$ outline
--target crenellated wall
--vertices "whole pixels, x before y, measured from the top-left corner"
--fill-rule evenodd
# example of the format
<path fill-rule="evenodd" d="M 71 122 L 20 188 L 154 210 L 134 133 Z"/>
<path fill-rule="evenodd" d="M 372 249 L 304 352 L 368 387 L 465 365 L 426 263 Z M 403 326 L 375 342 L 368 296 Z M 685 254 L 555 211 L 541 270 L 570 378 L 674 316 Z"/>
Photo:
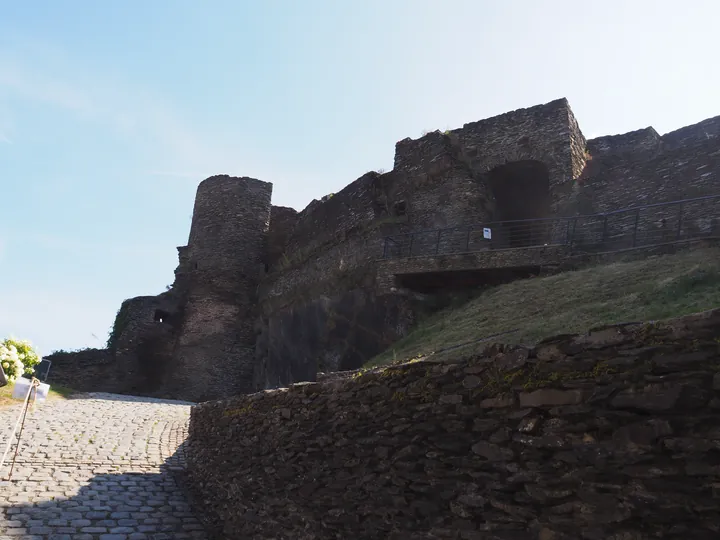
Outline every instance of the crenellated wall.
<path fill-rule="evenodd" d="M 343 376 L 201 405 L 192 410 L 187 456 L 190 479 L 205 505 L 208 521 L 218 525 L 223 538 L 390 538 L 495 538 L 499 539 L 586 540 L 694 537 L 708 539 L 720 536 L 720 466 L 720 347 L 720 309 L 671 321 L 598 328 L 582 336 L 558 336 L 531 348 L 490 345 L 482 355 L 448 363 L 424 361 Z"/>

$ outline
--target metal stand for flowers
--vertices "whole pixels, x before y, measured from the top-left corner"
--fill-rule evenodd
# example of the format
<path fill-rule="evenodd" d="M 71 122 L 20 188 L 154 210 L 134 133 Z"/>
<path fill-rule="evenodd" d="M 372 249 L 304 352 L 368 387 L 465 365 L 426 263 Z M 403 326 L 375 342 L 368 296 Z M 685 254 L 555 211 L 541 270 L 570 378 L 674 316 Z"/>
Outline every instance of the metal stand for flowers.
<path fill-rule="evenodd" d="M 33 405 L 37 395 L 37 390 L 40 385 L 40 380 L 33 378 L 25 397 L 23 407 L 21 411 L 10 435 L 4 452 L 0 461 L 0 471 L 4 467 L 6 459 L 11 447 L 13 439 L 19 427 L 20 429 L 17 439 L 15 451 L 7 480 L 11 480 L 20 446 L 21 440 L 28 409 L 33 401 Z M 0 374 L 2 370 L 0 367 Z M 30 398 L 32 394 L 32 400 Z"/>

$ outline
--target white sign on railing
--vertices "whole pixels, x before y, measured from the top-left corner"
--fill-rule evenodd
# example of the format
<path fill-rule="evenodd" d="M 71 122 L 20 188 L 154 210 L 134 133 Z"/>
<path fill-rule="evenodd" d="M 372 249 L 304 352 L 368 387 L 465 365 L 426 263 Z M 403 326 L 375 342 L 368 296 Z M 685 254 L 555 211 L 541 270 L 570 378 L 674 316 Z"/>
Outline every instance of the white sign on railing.
<path fill-rule="evenodd" d="M 491 239 L 492 234 L 490 228 L 483 228 L 483 238 L 487 239 Z"/>

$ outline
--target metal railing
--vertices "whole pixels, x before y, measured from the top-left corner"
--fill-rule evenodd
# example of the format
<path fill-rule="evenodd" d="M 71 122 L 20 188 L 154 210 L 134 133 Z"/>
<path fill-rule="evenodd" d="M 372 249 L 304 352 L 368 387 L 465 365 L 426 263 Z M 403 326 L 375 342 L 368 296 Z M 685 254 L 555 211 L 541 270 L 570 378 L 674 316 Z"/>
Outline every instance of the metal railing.
<path fill-rule="evenodd" d="M 641 206 L 599 214 L 572 217 L 503 221 L 475 225 L 426 230 L 388 236 L 384 239 L 383 258 L 427 257 L 450 254 L 473 253 L 492 250 L 562 245 L 568 247 L 571 253 L 614 251 L 706 237 L 720 237 L 720 195 L 709 196 Z"/>

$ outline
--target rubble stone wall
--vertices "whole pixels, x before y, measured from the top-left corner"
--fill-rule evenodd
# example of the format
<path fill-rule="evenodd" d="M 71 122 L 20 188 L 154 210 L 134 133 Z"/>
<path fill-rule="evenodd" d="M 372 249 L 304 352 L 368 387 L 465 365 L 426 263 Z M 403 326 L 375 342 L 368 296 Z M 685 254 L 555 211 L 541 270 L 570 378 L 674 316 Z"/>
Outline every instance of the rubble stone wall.
<path fill-rule="evenodd" d="M 193 407 L 187 460 L 193 487 L 205 503 L 209 518 L 223 525 L 225 538 L 423 538 L 587 540 L 696 537 L 706 539 L 720 536 L 720 309 L 661 323 L 637 323 L 600 328 L 585 334 L 547 339 L 532 349 L 492 345 L 481 356 L 443 363 L 423 361 L 364 372 L 348 373 L 324 380 L 200 405 Z"/>
<path fill-rule="evenodd" d="M 59 385 L 67 387 L 79 392 L 116 392 L 122 389 L 116 377 L 114 377 L 116 365 L 113 353 L 107 349 L 88 348 L 80 351 L 57 351 L 43 358 L 52 362 L 50 370 L 46 381 L 50 386 Z"/>

